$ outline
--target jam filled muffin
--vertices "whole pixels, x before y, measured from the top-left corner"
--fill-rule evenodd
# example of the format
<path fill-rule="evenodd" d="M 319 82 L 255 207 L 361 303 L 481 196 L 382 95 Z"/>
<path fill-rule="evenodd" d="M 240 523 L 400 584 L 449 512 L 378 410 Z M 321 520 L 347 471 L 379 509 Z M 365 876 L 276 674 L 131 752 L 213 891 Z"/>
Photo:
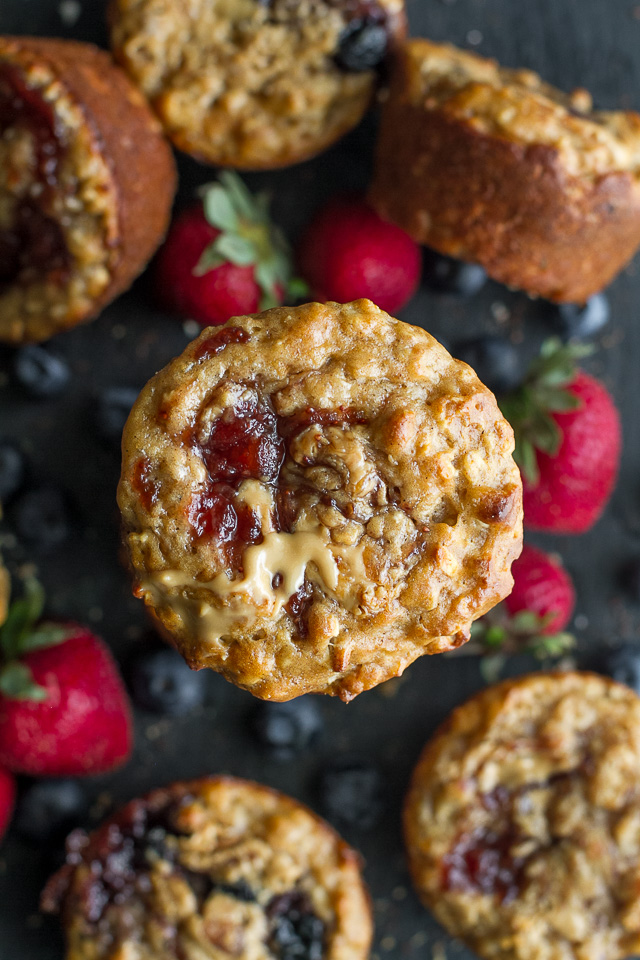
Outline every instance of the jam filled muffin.
<path fill-rule="evenodd" d="M 492 277 L 508 285 L 552 300 L 583 302 L 607 284 L 630 259 L 640 243 L 640 115 L 630 112 L 595 112 L 586 90 L 566 95 L 548 86 L 533 71 L 501 69 L 495 62 L 450 47 L 412 39 L 399 58 L 383 114 L 371 200 L 381 215 L 401 226 L 417 240 L 444 253 L 482 264 Z"/>
<path fill-rule="evenodd" d="M 471 622 L 510 592 L 510 565 L 521 549 L 521 479 L 512 459 L 513 435 L 494 399 L 468 366 L 455 360 L 426 332 L 395 320 L 364 299 L 344 306 L 334 303 L 277 308 L 258 315 L 234 318 L 223 328 L 209 328 L 146 386 L 132 411 L 123 435 L 123 468 L 118 497 L 138 596 L 142 597 L 192 667 L 210 667 L 261 698 L 283 701 L 309 691 L 337 694 L 346 700 L 396 674 L 420 655 L 449 649 L 467 640 Z"/>
<path fill-rule="evenodd" d="M 536 673 L 487 689 L 457 709 L 427 746 L 416 768 L 408 798 L 405 821 L 408 853 L 416 889 L 441 923 L 482 957 L 500 960 L 615 960 L 640 952 L 640 699 L 629 688 L 590 673 Z"/>
<path fill-rule="evenodd" d="M 154 106 L 170 139 L 180 148 L 206 162 L 240 168 L 259 169 L 283 166 L 307 159 L 328 147 L 357 124 L 371 101 L 381 67 L 406 29 L 403 0 L 189 0 L 111 0 L 112 47 L 116 56 Z"/>
<path fill-rule="evenodd" d="M 260 785 L 224 776 L 173 785 L 130 803 L 92 835 L 76 830 L 67 841 L 67 864 L 50 881 L 42 897 L 43 910 L 61 913 L 67 941 L 66 960 L 217 960 L 226 956 L 247 960 L 366 960 L 372 936 L 372 922 L 368 896 L 360 874 L 359 858 L 326 823 L 296 801 Z"/>
<path fill-rule="evenodd" d="M 130 285 L 156 249 L 167 226 L 175 185 L 174 162 L 156 119 L 126 75 L 112 63 L 108 55 L 91 46 L 69 41 L 0 37 L 0 340 L 15 342 L 40 340 L 89 318 Z"/>

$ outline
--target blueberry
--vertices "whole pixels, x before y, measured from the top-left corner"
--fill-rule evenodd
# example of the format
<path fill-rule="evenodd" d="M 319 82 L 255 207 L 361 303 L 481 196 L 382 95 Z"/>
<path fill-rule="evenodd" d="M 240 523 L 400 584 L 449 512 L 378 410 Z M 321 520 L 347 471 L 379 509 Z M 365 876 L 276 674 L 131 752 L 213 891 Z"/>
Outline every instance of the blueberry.
<path fill-rule="evenodd" d="M 640 694 L 640 646 L 628 644 L 620 647 L 608 655 L 605 665 L 605 671 L 613 680 L 631 687 L 636 693 Z"/>
<path fill-rule="evenodd" d="M 306 894 L 295 890 L 274 897 L 267 906 L 266 913 L 272 923 L 272 930 L 269 945 L 273 953 L 281 960 L 321 960 L 325 954 L 325 924 L 314 912 Z"/>
<path fill-rule="evenodd" d="M 51 552 L 70 536 L 71 529 L 68 502 L 65 494 L 60 488 L 50 485 L 42 485 L 25 490 L 14 501 L 10 516 L 19 539 L 43 552 Z"/>
<path fill-rule="evenodd" d="M 30 839 L 40 842 L 65 836 L 86 815 L 88 804 L 87 797 L 81 785 L 76 780 L 41 780 L 30 785 L 20 799 L 14 821 L 15 829 Z"/>
<path fill-rule="evenodd" d="M 488 335 L 458 342 L 454 345 L 453 352 L 456 357 L 473 368 L 482 382 L 492 391 L 497 394 L 504 394 L 519 386 L 522 378 L 519 353 L 516 347 L 507 340 L 499 336 Z"/>
<path fill-rule="evenodd" d="M 8 440 L 0 439 L 0 503 L 7 503 L 18 491 L 22 485 L 25 475 L 26 466 L 24 457 L 16 444 Z"/>
<path fill-rule="evenodd" d="M 104 390 L 97 399 L 95 414 L 97 430 L 103 440 L 119 449 L 123 430 L 130 411 L 138 395 L 139 391 L 134 388 L 126 387 L 111 387 Z"/>
<path fill-rule="evenodd" d="M 627 593 L 630 599 L 636 603 L 640 603 L 640 558 L 631 561 L 625 566 L 621 572 L 621 582 Z"/>
<path fill-rule="evenodd" d="M 487 275 L 484 269 L 478 264 L 468 263 L 443 255 L 431 250 L 425 250 L 423 278 L 427 286 L 436 292 L 452 294 L 463 297 L 470 297 L 477 293 L 486 283 Z"/>
<path fill-rule="evenodd" d="M 591 297 L 584 305 L 564 303 L 557 306 L 557 324 L 562 335 L 568 339 L 585 339 L 595 336 L 606 326 L 610 318 L 610 307 L 608 299 L 604 294 L 600 293 Z"/>
<path fill-rule="evenodd" d="M 56 396 L 62 393 L 70 380 L 70 369 L 65 359 L 47 347 L 33 344 L 21 347 L 15 353 L 13 363 L 14 374 L 19 383 L 30 396 L 37 398 L 48 398 Z"/>
<path fill-rule="evenodd" d="M 204 703 L 206 693 L 207 677 L 205 671 L 200 672 L 192 671 L 176 651 L 168 648 L 154 650 L 142 654 L 135 659 L 130 668 L 129 679 L 133 698 L 140 707 L 151 712 L 172 716 L 179 716 L 187 714 Z"/>
<path fill-rule="evenodd" d="M 362 72 L 370 70 L 381 64 L 386 55 L 388 43 L 388 33 L 384 25 L 365 18 L 356 18 L 349 23 L 341 34 L 336 59 L 339 66 L 348 72 Z"/>
<path fill-rule="evenodd" d="M 344 760 L 334 762 L 321 773 L 319 784 L 319 800 L 326 814 L 332 821 L 363 829 L 369 829 L 377 823 L 384 809 L 384 786 L 382 776 L 377 767 L 364 762 Z"/>
<path fill-rule="evenodd" d="M 251 717 L 252 730 L 257 739 L 265 746 L 271 749 L 277 759 L 288 759 L 296 753 L 303 750 L 319 737 L 323 726 L 322 715 L 314 699 L 310 697 L 302 697 L 286 703 L 259 703 L 255 708 Z"/>

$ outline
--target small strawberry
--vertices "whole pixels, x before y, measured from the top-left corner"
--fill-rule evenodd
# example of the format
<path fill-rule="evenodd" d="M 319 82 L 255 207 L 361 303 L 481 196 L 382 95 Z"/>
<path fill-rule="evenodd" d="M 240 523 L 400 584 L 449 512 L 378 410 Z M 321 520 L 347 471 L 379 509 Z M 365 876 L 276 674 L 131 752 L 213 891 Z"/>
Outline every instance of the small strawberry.
<path fill-rule="evenodd" d="M 521 387 L 501 400 L 501 409 L 514 428 L 516 436 L 515 457 L 523 473 L 525 525 L 529 528 L 559 533 L 581 533 L 591 528 L 599 518 L 613 490 L 617 478 L 621 449 L 621 428 L 619 415 L 611 395 L 600 381 L 581 370 L 576 370 L 574 360 L 589 353 L 591 348 L 574 344 L 563 345 L 555 338 L 543 344 L 541 355 L 532 365 Z"/>
<path fill-rule="evenodd" d="M 283 234 L 269 219 L 269 199 L 264 193 L 253 196 L 239 177 L 231 171 L 223 171 L 218 181 L 200 189 L 202 201 L 182 214 L 174 221 L 157 260 L 156 276 L 160 301 L 164 309 L 193 318 L 204 326 L 223 324 L 232 316 L 256 312 L 282 303 L 285 295 L 295 298 L 306 292 L 306 287 L 292 277 L 290 248 Z"/>
<path fill-rule="evenodd" d="M 341 197 L 332 200 L 315 218 L 308 227 L 301 241 L 299 256 L 300 271 L 318 298 L 343 303 L 362 298 L 369 298 L 382 309 L 392 313 L 404 306 L 413 295 L 419 283 L 422 263 L 420 247 L 400 228 L 381 219 L 372 209 L 359 199 Z"/>
<path fill-rule="evenodd" d="M 514 616 L 524 610 L 530 611 L 537 615 L 544 624 L 540 632 L 545 636 L 564 630 L 571 618 L 575 604 L 575 592 L 571 578 L 565 570 L 552 556 L 525 543 L 522 553 L 512 566 L 514 581 L 513 591 L 504 601 L 509 614 Z"/>
<path fill-rule="evenodd" d="M 123 763 L 131 752 L 132 730 L 129 702 L 112 656 L 105 644 L 84 627 L 74 624 L 59 625 L 40 621 L 44 604 L 44 594 L 39 584 L 32 581 L 26 584 L 24 597 L 14 602 L 0 631 L 0 764 L 13 771 L 38 776 L 70 776 L 105 772 Z"/>
<path fill-rule="evenodd" d="M 0 768 L 0 840 L 1 840 L 9 824 L 14 809 L 16 792 L 15 781 L 12 775 L 6 770 Z"/>

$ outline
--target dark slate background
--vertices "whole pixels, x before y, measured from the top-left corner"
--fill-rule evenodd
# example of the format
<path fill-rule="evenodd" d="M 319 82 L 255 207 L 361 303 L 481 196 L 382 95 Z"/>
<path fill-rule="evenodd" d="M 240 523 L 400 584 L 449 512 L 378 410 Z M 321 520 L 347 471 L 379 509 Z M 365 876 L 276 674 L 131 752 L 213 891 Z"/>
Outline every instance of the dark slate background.
<path fill-rule="evenodd" d="M 477 658 L 458 656 L 418 661 L 401 680 L 364 695 L 349 706 L 323 698 L 321 704 L 327 731 L 318 746 L 294 762 L 275 762 L 256 745 L 246 727 L 252 699 L 211 674 L 208 706 L 193 717 L 169 721 L 138 711 L 136 755 L 117 775 L 90 780 L 94 822 L 116 803 L 171 780 L 221 771 L 259 779 L 318 807 L 313 781 L 326 759 L 347 754 L 374 760 L 385 772 L 388 808 L 379 825 L 368 832 L 344 829 L 344 836 L 363 852 L 375 909 L 377 932 L 375 960 L 469 955 L 428 916 L 411 891 L 404 864 L 399 829 L 401 801 L 410 770 L 425 739 L 451 708 L 483 685 Z M 0 433 L 18 440 L 30 459 L 33 475 L 61 483 L 73 498 L 76 527 L 72 538 L 52 556 L 41 556 L 14 543 L 9 522 L 2 529 L 2 548 L 11 566 L 33 562 L 48 590 L 50 612 L 94 624 L 123 661 L 139 647 L 146 621 L 117 560 L 118 539 L 115 500 L 119 460 L 96 437 L 92 416 L 96 393 L 107 385 L 140 385 L 184 347 L 192 331 L 154 309 L 147 275 L 90 325 L 57 337 L 56 346 L 70 361 L 74 379 L 68 393 L 52 403 L 27 400 L 10 380 L 8 350 L 0 353 Z M 413 33 L 449 41 L 500 58 L 505 65 L 531 67 L 565 90 L 580 84 L 591 89 L 600 108 L 640 107 L 640 3 L 625 0 L 407 0 Z M 587 367 L 610 385 L 623 413 L 625 442 L 620 483 L 605 516 L 590 533 L 578 538 L 531 537 L 531 541 L 561 554 L 578 590 L 577 629 L 580 665 L 598 665 L 610 644 L 640 637 L 640 609 L 624 599 L 617 582 L 620 565 L 640 553 L 640 433 L 638 384 L 640 361 L 640 275 L 637 261 L 611 286 L 612 321 Z M 63 949 L 56 922 L 37 915 L 37 895 L 60 850 L 40 848 L 10 833 L 0 848 L 0 960 L 62 960 Z M 422 290 L 400 316 L 422 326 L 447 343 L 471 333 L 504 331 L 521 347 L 523 365 L 549 331 L 553 310 L 491 283 L 473 300 L 463 301 Z M 364 188 L 369 174 L 375 119 L 369 116 L 359 129 L 319 159 L 285 171 L 248 177 L 251 186 L 272 190 L 275 214 L 293 240 L 314 209 L 336 188 Z M 0 0 L 0 32 L 70 37 L 105 44 L 104 0 L 79 0 L 76 24 L 64 23 L 75 4 L 58 0 Z M 181 200 L 212 175 L 208 169 L 186 159 L 181 160 Z M 537 666 L 525 657 L 509 662 L 508 672 L 523 672 Z"/>

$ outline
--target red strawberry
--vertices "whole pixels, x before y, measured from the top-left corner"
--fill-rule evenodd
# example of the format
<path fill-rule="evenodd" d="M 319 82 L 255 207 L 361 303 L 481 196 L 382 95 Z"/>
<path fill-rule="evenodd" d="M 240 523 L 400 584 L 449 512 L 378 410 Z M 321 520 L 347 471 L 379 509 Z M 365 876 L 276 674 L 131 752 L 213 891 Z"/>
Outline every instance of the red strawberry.
<path fill-rule="evenodd" d="M 513 616 L 525 610 L 536 614 L 544 625 L 540 630 L 541 634 L 550 635 L 563 630 L 571 618 L 575 604 L 575 593 L 572 581 L 565 569 L 548 554 L 532 546 L 525 545 L 521 555 L 512 566 L 512 572 L 514 579 L 514 587 L 510 596 L 506 598 L 505 605 L 509 613 Z"/>
<path fill-rule="evenodd" d="M 582 371 L 575 372 L 574 360 L 587 352 L 587 348 L 572 345 L 562 346 L 556 341 L 547 341 L 538 360 L 533 364 L 523 386 L 500 402 L 502 410 L 516 431 L 516 457 L 523 474 L 525 523 L 528 528 L 563 533 L 581 533 L 591 528 L 599 518 L 613 490 L 617 478 L 621 449 L 621 428 L 619 415 L 612 397 L 602 383 Z"/>
<path fill-rule="evenodd" d="M 421 270 L 421 249 L 401 228 L 383 220 L 362 201 L 350 198 L 336 198 L 329 203 L 310 224 L 301 242 L 299 260 L 301 272 L 316 296 L 324 300 L 346 302 L 367 297 L 384 310 L 392 313 L 400 309 L 413 295 L 419 282 Z"/>
<path fill-rule="evenodd" d="M 33 582 L 27 585 L 25 597 L 13 603 L 0 632 L 3 665 L 0 670 L 0 763 L 11 770 L 36 776 L 69 776 L 105 772 L 123 763 L 131 752 L 132 730 L 129 702 L 116 666 L 106 645 L 85 628 L 76 624 L 59 625 L 39 623 L 44 601 L 42 589 Z"/>
<path fill-rule="evenodd" d="M 16 791 L 14 777 L 7 771 L 0 767 L 0 840 L 1 840 L 9 824 L 12 815 L 15 802 L 15 795 Z"/>
<path fill-rule="evenodd" d="M 204 325 L 225 323 L 230 317 L 254 312 L 282 303 L 285 292 L 294 297 L 306 291 L 298 281 L 292 280 L 290 250 L 284 235 L 270 222 L 267 198 L 263 195 L 253 196 L 236 174 L 226 171 L 220 174 L 220 181 L 202 189 L 202 202 L 189 209 L 175 220 L 157 259 L 156 277 L 161 304 L 166 309 L 189 317 Z"/>

